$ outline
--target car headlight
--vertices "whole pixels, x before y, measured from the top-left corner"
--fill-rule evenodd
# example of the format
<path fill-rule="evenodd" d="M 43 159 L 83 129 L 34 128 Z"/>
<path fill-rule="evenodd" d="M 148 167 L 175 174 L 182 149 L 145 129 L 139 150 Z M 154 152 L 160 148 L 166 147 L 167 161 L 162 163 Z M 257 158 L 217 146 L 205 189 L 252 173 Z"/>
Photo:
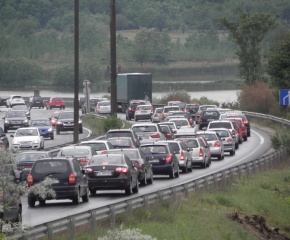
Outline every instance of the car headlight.
<path fill-rule="evenodd" d="M 79 123 L 82 123 L 82 120 L 79 120 Z"/>
<path fill-rule="evenodd" d="M 48 131 L 52 131 L 52 128 L 49 128 Z"/>
<path fill-rule="evenodd" d="M 24 123 L 28 123 L 28 122 L 27 118 L 25 121 L 24 119 Z"/>
<path fill-rule="evenodd" d="M 39 140 L 36 140 L 32 142 L 38 144 L 39 142 Z"/>
<path fill-rule="evenodd" d="M 64 124 L 60 121 L 58 121 L 57 124 Z"/>
<path fill-rule="evenodd" d="M 5 120 L 5 123 L 11 123 L 7 120 Z"/>
<path fill-rule="evenodd" d="M 18 144 L 18 141 L 17 140 L 13 140 L 13 144 Z"/>

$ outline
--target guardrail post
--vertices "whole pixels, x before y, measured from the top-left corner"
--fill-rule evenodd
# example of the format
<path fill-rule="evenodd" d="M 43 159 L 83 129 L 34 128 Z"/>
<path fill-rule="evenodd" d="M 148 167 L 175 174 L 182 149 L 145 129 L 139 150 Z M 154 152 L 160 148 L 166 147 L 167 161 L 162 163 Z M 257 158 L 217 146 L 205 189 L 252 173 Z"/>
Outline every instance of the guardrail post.
<path fill-rule="evenodd" d="M 161 191 L 158 192 L 159 203 L 162 203 L 163 199 L 163 195 Z"/>
<path fill-rule="evenodd" d="M 242 170 L 241 166 L 238 166 L 238 171 L 239 179 L 241 179 L 242 175 Z"/>
<path fill-rule="evenodd" d="M 253 175 L 256 175 L 256 160 L 255 160 L 253 161 L 252 161 Z"/>
<path fill-rule="evenodd" d="M 231 185 L 235 184 L 234 183 L 234 169 L 232 168 L 230 169 L 231 179 Z"/>
<path fill-rule="evenodd" d="M 73 217 L 70 218 L 71 233 L 71 239 L 75 239 L 76 233 L 75 218 Z"/>
<path fill-rule="evenodd" d="M 246 164 L 246 174 L 248 178 L 250 175 L 250 169 L 249 164 Z"/>
<path fill-rule="evenodd" d="M 47 230 L 48 240 L 53 240 L 53 224 L 49 223 L 47 225 Z"/>
<path fill-rule="evenodd" d="M 268 171 L 268 164 L 269 158 L 267 157 L 265 157 L 265 171 Z"/>
<path fill-rule="evenodd" d="M 273 154 L 271 154 L 269 158 L 269 164 L 270 166 L 268 167 L 273 168 Z"/>
<path fill-rule="evenodd" d="M 148 197 L 146 194 L 143 198 L 144 206 L 145 211 L 148 211 L 149 210 Z"/>
<path fill-rule="evenodd" d="M 97 228 L 96 217 L 96 212 L 95 211 L 91 211 L 91 224 L 92 232 L 96 232 Z"/>
<path fill-rule="evenodd" d="M 189 198 L 189 194 L 188 185 L 186 184 L 184 184 L 184 189 L 185 199 L 188 199 Z"/>
<path fill-rule="evenodd" d="M 115 206 L 110 206 L 110 225 L 112 229 L 115 228 Z"/>
<path fill-rule="evenodd" d="M 176 202 L 177 198 L 176 200 L 176 189 L 174 188 L 172 188 L 172 194 L 173 202 Z"/>
<path fill-rule="evenodd" d="M 205 186 L 205 193 L 209 193 L 209 182 L 208 177 L 206 177 L 204 178 Z"/>
<path fill-rule="evenodd" d="M 223 184 L 222 182 L 224 189 L 226 186 L 226 171 L 223 171 L 222 174 Z"/>
<path fill-rule="evenodd" d="M 277 161 L 279 165 L 280 161 L 280 151 L 277 151 L 278 156 L 277 160 L 279 161 Z"/>
<path fill-rule="evenodd" d="M 218 190 L 218 183 L 217 178 L 218 178 L 216 173 L 215 175 L 214 173 L 214 189 L 216 193 Z"/>
<path fill-rule="evenodd" d="M 130 220 L 132 220 L 133 216 L 133 209 L 132 202 L 133 201 L 129 200 L 127 202 L 128 215 Z"/>
<path fill-rule="evenodd" d="M 260 174 L 262 171 L 263 173 L 262 164 L 263 159 L 258 159 L 259 166 L 259 170 Z"/>
<path fill-rule="evenodd" d="M 199 196 L 199 180 L 195 180 L 195 192 L 197 199 Z"/>

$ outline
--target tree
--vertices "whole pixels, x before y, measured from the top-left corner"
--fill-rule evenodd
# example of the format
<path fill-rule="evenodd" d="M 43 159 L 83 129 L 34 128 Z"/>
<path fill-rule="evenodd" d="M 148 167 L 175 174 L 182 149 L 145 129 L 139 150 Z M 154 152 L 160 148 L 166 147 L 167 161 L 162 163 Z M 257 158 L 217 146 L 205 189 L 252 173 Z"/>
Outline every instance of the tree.
<path fill-rule="evenodd" d="M 239 76 L 244 79 L 246 84 L 254 84 L 258 80 L 262 80 L 262 69 L 261 60 L 260 49 L 259 45 L 269 30 L 275 28 L 277 25 L 278 16 L 273 16 L 269 13 L 255 13 L 250 16 L 238 6 L 237 10 L 239 17 L 239 22 L 230 21 L 225 17 L 219 19 L 220 24 L 228 29 L 232 35 L 234 42 L 238 44 L 239 50 L 235 52 L 238 56 L 240 61 L 239 66 Z"/>
<path fill-rule="evenodd" d="M 290 89 L 290 31 L 288 30 L 277 35 L 277 36 L 274 42 L 270 47 L 270 48 L 266 54 L 266 56 L 268 59 L 267 72 L 270 76 L 271 83 L 276 87 L 279 89 Z"/>

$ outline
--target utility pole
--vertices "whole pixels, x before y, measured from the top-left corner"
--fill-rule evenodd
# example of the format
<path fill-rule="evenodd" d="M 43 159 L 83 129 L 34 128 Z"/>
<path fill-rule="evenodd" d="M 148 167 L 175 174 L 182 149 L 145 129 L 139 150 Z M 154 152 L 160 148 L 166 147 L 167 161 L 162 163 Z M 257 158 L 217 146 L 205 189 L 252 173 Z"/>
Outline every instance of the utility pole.
<path fill-rule="evenodd" d="M 115 0 L 111 0 L 110 5 L 110 38 L 111 58 L 111 116 L 114 116 L 117 112 L 117 90 L 116 79 L 117 75 L 116 68 L 116 13 Z"/>
<path fill-rule="evenodd" d="M 74 45 L 75 49 L 74 50 L 74 82 L 74 143 L 78 143 L 79 137 L 79 101 L 78 97 L 79 87 L 79 0 L 75 0 L 75 15 L 74 26 L 75 30 L 74 41 Z"/>

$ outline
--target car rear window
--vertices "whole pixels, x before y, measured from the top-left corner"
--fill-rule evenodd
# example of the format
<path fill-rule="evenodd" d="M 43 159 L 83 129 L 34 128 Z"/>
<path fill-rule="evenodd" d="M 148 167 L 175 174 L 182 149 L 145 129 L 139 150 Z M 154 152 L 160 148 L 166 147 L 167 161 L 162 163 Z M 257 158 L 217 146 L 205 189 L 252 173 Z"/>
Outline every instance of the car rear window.
<path fill-rule="evenodd" d="M 144 146 L 139 149 L 141 150 L 146 154 L 157 154 L 168 153 L 166 146 L 151 145 L 149 146 Z"/>
<path fill-rule="evenodd" d="M 61 156 L 68 156 L 79 157 L 89 155 L 89 150 L 84 148 L 69 148 L 61 150 Z"/>
<path fill-rule="evenodd" d="M 178 126 L 188 126 L 188 122 L 187 121 L 182 119 L 174 120 L 173 119 L 171 120 L 170 121 L 175 123 L 177 127 Z"/>
<path fill-rule="evenodd" d="M 96 165 L 123 165 L 124 163 L 124 161 L 122 157 L 118 156 L 109 155 L 105 155 L 103 156 L 99 155 L 94 157 L 90 160 L 89 165 L 93 166 Z"/>
<path fill-rule="evenodd" d="M 111 139 L 113 138 L 106 140 L 109 142 L 114 146 L 132 146 L 132 142 L 130 140 L 132 139 Z"/>
<path fill-rule="evenodd" d="M 20 154 L 15 157 L 15 158 L 17 162 L 26 161 L 37 161 L 35 160 L 47 157 L 47 155 L 42 153 L 23 153 L 25 154 Z"/>
<path fill-rule="evenodd" d="M 132 137 L 132 133 L 130 132 L 125 132 L 119 131 L 117 132 L 108 132 L 107 134 L 107 138 L 118 137 Z"/>
<path fill-rule="evenodd" d="M 111 154 L 125 154 L 130 160 L 133 159 L 140 159 L 138 152 L 138 150 L 128 150 L 122 149 L 124 150 L 111 150 L 106 153 Z"/>
<path fill-rule="evenodd" d="M 232 127 L 230 123 L 228 122 L 217 122 L 215 123 L 211 123 L 209 124 L 209 128 L 224 128 L 231 129 Z"/>
<path fill-rule="evenodd" d="M 33 170 L 36 174 L 40 174 L 57 173 L 65 173 L 69 171 L 70 169 L 70 165 L 69 167 L 68 161 L 64 160 L 60 160 L 58 161 L 54 160 L 52 161 L 49 160 L 45 161 L 38 161 L 34 163 Z"/>
<path fill-rule="evenodd" d="M 150 110 L 152 109 L 148 106 L 138 106 L 138 108 L 136 109 L 141 110 Z"/>
<path fill-rule="evenodd" d="M 155 113 L 162 113 L 163 109 L 156 109 Z"/>
<path fill-rule="evenodd" d="M 217 140 L 217 136 L 214 134 L 197 134 L 200 136 L 204 137 L 204 139 L 208 141 L 212 141 Z"/>
<path fill-rule="evenodd" d="M 178 144 L 179 143 L 169 143 L 169 146 L 173 149 L 171 150 L 175 151 L 176 154 L 180 154 L 180 148 Z"/>
<path fill-rule="evenodd" d="M 133 131 L 137 133 L 138 132 L 157 132 L 157 128 L 154 126 L 134 126 L 132 129 Z"/>
<path fill-rule="evenodd" d="M 43 101 L 41 97 L 35 97 L 34 96 L 33 101 Z"/>
<path fill-rule="evenodd" d="M 197 111 L 199 107 L 200 106 L 196 106 L 188 105 L 187 104 L 186 109 L 190 110 L 194 110 Z"/>
<path fill-rule="evenodd" d="M 202 116 L 207 117 L 218 117 L 218 115 L 219 115 L 217 111 L 204 111 L 202 114 Z"/>
<path fill-rule="evenodd" d="M 167 113 L 170 111 L 179 111 L 180 110 L 179 107 L 175 107 L 174 106 L 170 107 L 164 108 L 164 112 Z"/>
<path fill-rule="evenodd" d="M 183 139 L 182 141 L 186 146 L 188 148 L 198 148 L 198 144 L 197 140 L 193 139 Z"/>
<path fill-rule="evenodd" d="M 20 96 L 13 96 L 12 99 L 19 98 L 23 98 Z"/>
<path fill-rule="evenodd" d="M 138 105 L 144 105 L 147 103 L 145 102 L 133 102 L 135 103 L 131 103 L 131 108 L 133 108 L 135 110 L 136 109 Z"/>
<path fill-rule="evenodd" d="M 106 145 L 105 143 L 80 143 L 81 146 L 91 146 L 93 150 L 98 151 L 100 151 L 107 150 Z"/>
<path fill-rule="evenodd" d="M 101 106 L 110 106 L 112 104 L 109 102 L 99 102 L 98 105 Z"/>
<path fill-rule="evenodd" d="M 63 99 L 61 98 L 52 98 L 51 102 L 52 101 L 63 101 Z"/>
<path fill-rule="evenodd" d="M 175 134 L 175 137 L 178 138 L 192 138 L 197 136 L 194 134 L 190 134 L 184 135 L 186 134 L 179 134 L 181 135 L 177 134 L 179 135 Z"/>

